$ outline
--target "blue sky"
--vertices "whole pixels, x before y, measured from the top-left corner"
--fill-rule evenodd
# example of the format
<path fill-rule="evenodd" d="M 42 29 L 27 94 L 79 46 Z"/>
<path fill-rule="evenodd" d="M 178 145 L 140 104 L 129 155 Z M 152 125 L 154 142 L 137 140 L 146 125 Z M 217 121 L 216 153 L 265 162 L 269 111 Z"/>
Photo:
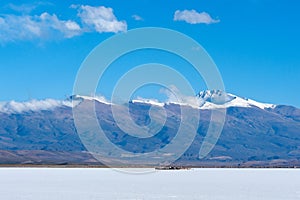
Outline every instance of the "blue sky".
<path fill-rule="evenodd" d="M 38 99 L 49 98 L 62 99 L 71 94 L 76 74 L 83 60 L 96 45 L 113 35 L 132 29 L 142 27 L 162 27 L 177 30 L 191 37 L 197 41 L 206 49 L 217 65 L 222 75 L 226 90 L 237 95 L 254 99 L 259 101 L 280 104 L 286 104 L 300 107 L 300 88 L 299 84 L 300 76 L 300 11 L 300 2 L 296 0 L 283 1 L 259 0 L 227 0 L 222 1 L 210 0 L 170 1 L 154 0 L 148 1 L 144 0 L 118 1 L 114 0 L 100 1 L 60 1 L 56 3 L 44 1 L 23 1 L 13 2 L 4 0 L 0 2 L 0 101 L 16 100 L 23 101 L 34 98 Z M 192 83 L 195 91 L 206 89 L 203 83 Z M 148 62 L 152 59 L 142 54 L 141 62 Z M 194 79 L 192 73 L 187 73 L 190 79 Z M 164 60 L 168 60 L 168 54 Z M 101 92 L 106 93 L 105 89 Z"/>

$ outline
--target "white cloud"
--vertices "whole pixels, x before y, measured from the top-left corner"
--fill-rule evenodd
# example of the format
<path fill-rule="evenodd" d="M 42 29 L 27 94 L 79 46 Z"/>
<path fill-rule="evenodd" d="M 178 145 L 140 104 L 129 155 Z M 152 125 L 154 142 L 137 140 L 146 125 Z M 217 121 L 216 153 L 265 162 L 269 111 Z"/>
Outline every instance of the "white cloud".
<path fill-rule="evenodd" d="M 48 110 L 54 109 L 54 108 L 63 106 L 72 107 L 73 105 L 71 101 L 63 101 L 51 99 L 47 99 L 43 100 L 33 100 L 25 102 L 18 102 L 14 101 L 6 102 L 0 102 L 0 112 L 5 113 L 17 113 L 33 111 Z"/>
<path fill-rule="evenodd" d="M 76 22 L 68 20 L 65 24 L 65 25 L 68 30 L 79 31 L 81 28 L 80 27 Z"/>
<path fill-rule="evenodd" d="M 182 94 L 176 86 L 172 85 L 167 88 L 169 89 L 162 89 L 161 92 L 165 94 L 168 98 L 166 103 L 172 103 L 177 104 L 190 106 L 196 108 L 198 108 L 202 106 L 205 102 L 203 99 L 199 98 L 196 96 L 190 96 Z"/>
<path fill-rule="evenodd" d="M 41 20 L 45 26 L 45 29 L 49 27 L 51 29 L 56 30 L 62 33 L 63 33 L 64 37 L 69 38 L 78 35 L 82 33 L 80 26 L 74 21 L 70 20 L 65 21 L 63 20 L 59 20 L 55 14 L 51 15 L 47 13 L 44 13 L 40 16 Z"/>
<path fill-rule="evenodd" d="M 132 18 L 137 21 L 143 21 L 143 18 L 141 16 L 137 15 L 132 15 Z"/>
<path fill-rule="evenodd" d="M 49 99 L 39 100 L 33 99 L 33 100 L 21 102 L 12 101 L 6 102 L 0 102 L 0 113 L 18 113 L 34 111 L 49 110 L 56 109 L 54 108 L 61 107 L 72 107 L 76 106 L 84 100 L 95 101 L 97 101 L 106 104 L 111 104 L 111 102 L 107 100 L 104 96 L 99 95 L 95 96 L 86 96 L 74 95 L 70 97 L 68 98 L 70 99 L 62 100 Z"/>
<path fill-rule="evenodd" d="M 26 40 L 33 40 L 37 39 L 44 40 L 60 39 L 65 38 L 71 38 L 75 36 L 80 35 L 86 32 L 96 32 L 100 33 L 105 32 L 111 32 L 115 33 L 119 32 L 123 32 L 127 30 L 127 25 L 126 21 L 119 21 L 114 14 L 112 8 L 102 6 L 96 7 L 85 5 L 71 5 L 70 7 L 78 11 L 77 20 L 82 22 L 80 24 L 73 20 L 63 20 L 58 18 L 57 15 L 46 12 L 39 15 L 34 15 L 26 14 L 26 12 L 30 12 L 35 7 L 28 7 L 25 13 L 19 15 L 13 14 L 0 14 L 0 44 L 13 41 Z M 12 4 L 9 6 L 18 11 L 27 6 L 27 5 L 16 6 Z"/>
<path fill-rule="evenodd" d="M 207 24 L 217 23 L 221 21 L 217 19 L 213 19 L 208 13 L 204 12 L 198 13 L 197 11 L 193 10 L 187 10 L 179 11 L 181 10 L 176 10 L 174 14 L 174 21 L 184 21 L 191 24 L 198 24 L 202 23 Z"/>
<path fill-rule="evenodd" d="M 70 38 L 77 35 L 81 35 L 82 31 L 79 25 L 75 21 L 69 20 L 60 20 L 55 14 L 51 15 L 45 12 L 40 15 L 33 15 L 35 16 L 27 15 L 21 15 L 23 16 L 15 15 L 3 15 L 0 19 L 0 42 L 14 41 L 19 40 L 30 40 L 38 38 L 45 39 L 50 39 L 54 37 Z"/>
<path fill-rule="evenodd" d="M 84 26 L 89 29 L 94 30 L 100 33 L 105 32 L 112 32 L 116 33 L 119 32 L 123 32 L 127 30 L 127 25 L 126 21 L 118 21 L 118 20 L 114 14 L 112 8 L 101 6 L 97 7 L 93 7 L 88 5 L 80 5 L 78 9 L 78 15 L 81 19 Z M 76 6 L 72 5 L 71 7 L 75 8 Z"/>

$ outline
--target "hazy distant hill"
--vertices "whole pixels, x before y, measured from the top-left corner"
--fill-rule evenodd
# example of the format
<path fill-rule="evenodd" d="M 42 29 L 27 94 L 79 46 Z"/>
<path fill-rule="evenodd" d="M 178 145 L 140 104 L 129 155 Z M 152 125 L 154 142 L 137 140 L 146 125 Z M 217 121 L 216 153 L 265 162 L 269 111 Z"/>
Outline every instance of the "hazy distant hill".
<path fill-rule="evenodd" d="M 136 100 L 129 103 L 130 117 L 139 125 L 146 126 L 150 123 L 149 110 L 152 106 L 162 107 L 166 110 L 168 117 L 166 124 L 159 133 L 147 140 L 140 139 L 126 135 L 116 124 L 111 113 L 111 105 L 102 99 L 82 96 L 73 96 L 69 99 L 64 101 L 49 100 L 22 102 L 8 102 L 0 104 L 0 164 L 100 164 L 86 150 L 77 134 L 73 119 L 72 106 L 95 106 L 100 125 L 106 130 L 107 137 L 119 147 L 132 152 L 146 152 L 161 148 L 175 137 L 180 117 L 180 104 L 175 102 L 161 103 L 149 100 Z M 205 91 L 199 93 L 196 98 L 198 102 L 181 104 L 196 112 L 200 112 L 200 124 L 195 138 L 192 144 L 176 163 L 180 165 L 213 166 L 300 166 L 300 110 L 290 106 L 266 104 L 257 102 L 219 91 Z M 203 159 L 199 159 L 199 150 L 207 131 L 212 109 L 227 109 L 226 121 L 221 135 L 214 149 Z M 221 96 L 226 100 L 220 103 L 216 100 Z M 124 115 L 124 122 L 129 117 Z"/>

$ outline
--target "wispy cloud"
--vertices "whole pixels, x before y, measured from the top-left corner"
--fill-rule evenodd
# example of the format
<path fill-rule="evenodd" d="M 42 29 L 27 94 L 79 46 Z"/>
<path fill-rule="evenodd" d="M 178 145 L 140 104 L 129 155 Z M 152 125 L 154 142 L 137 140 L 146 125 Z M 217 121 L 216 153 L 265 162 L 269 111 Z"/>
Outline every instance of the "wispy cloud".
<path fill-rule="evenodd" d="M 179 11 L 181 10 L 176 10 L 174 14 L 174 21 L 185 21 L 186 23 L 193 24 L 202 24 L 200 23 L 208 24 L 217 23 L 221 21 L 218 19 L 213 19 L 208 13 L 204 12 L 198 13 L 197 11 L 193 10 L 187 10 Z"/>
<path fill-rule="evenodd" d="M 127 25 L 126 21 L 119 21 L 114 14 L 112 8 L 101 6 L 97 7 L 93 7 L 88 5 L 80 5 L 82 6 L 78 6 L 78 15 L 81 19 L 84 27 L 89 29 L 90 31 L 94 30 L 100 33 L 105 32 L 112 32 L 116 33 L 119 32 L 123 32 L 127 30 Z M 76 6 L 71 6 L 74 7 Z"/>
<path fill-rule="evenodd" d="M 161 91 L 160 92 L 165 94 L 167 97 L 167 103 L 173 103 L 177 104 L 186 105 L 193 107 L 198 108 L 204 104 L 205 103 L 203 99 L 198 98 L 195 96 L 189 96 L 182 94 L 176 86 L 172 85 L 168 87 L 170 89 L 161 89 Z"/>
<path fill-rule="evenodd" d="M 16 5 L 12 3 L 11 3 L 6 6 L 12 10 L 19 12 L 25 13 L 29 13 L 37 7 L 37 5 L 35 4 L 26 4 Z"/>
<path fill-rule="evenodd" d="M 51 15 L 45 12 L 40 15 L 33 15 L 35 16 L 27 15 L 6 15 L 0 16 L 0 42 L 14 41 L 19 40 L 30 40 L 38 38 L 48 39 L 54 36 L 56 37 L 69 38 L 81 34 L 82 31 L 79 25 L 75 21 L 69 20 L 62 20 L 58 18 L 55 14 Z"/>
<path fill-rule="evenodd" d="M 141 16 L 134 14 L 136 15 L 132 15 L 132 18 L 137 21 L 143 21 L 143 18 Z"/>
<path fill-rule="evenodd" d="M 25 14 L 31 13 L 33 11 L 39 7 L 44 6 L 48 6 L 53 5 L 52 3 L 45 1 L 32 1 L 34 2 L 20 4 L 10 3 L 3 7 L 10 9 L 10 10 Z"/>

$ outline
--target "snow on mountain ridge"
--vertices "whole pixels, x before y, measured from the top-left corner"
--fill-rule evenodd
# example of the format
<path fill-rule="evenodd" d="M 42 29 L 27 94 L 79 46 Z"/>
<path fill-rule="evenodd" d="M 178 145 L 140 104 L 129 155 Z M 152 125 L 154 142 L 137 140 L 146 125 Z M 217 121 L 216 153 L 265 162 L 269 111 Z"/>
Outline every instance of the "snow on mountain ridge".
<path fill-rule="evenodd" d="M 206 91 L 201 91 L 197 96 L 204 99 L 205 103 L 201 107 L 201 109 L 216 109 L 220 108 L 237 107 L 253 107 L 253 106 L 257 107 L 261 109 L 272 108 L 273 108 L 277 105 L 267 103 L 263 103 L 252 100 L 253 99 L 242 98 L 236 95 L 222 91 L 218 90 L 204 90 Z"/>
<path fill-rule="evenodd" d="M 74 101 L 85 101 L 83 100 L 95 101 L 106 104 L 110 104 L 112 103 L 108 101 L 105 97 L 101 96 L 91 96 L 77 95 L 73 95 L 69 97 L 69 100 Z"/>
<path fill-rule="evenodd" d="M 232 96 L 236 97 L 234 99 L 223 104 L 216 104 L 206 101 L 204 105 L 200 108 L 203 109 L 217 109 L 221 108 L 238 107 L 257 107 L 261 109 L 272 108 L 273 108 L 277 105 L 272 104 L 256 102 L 256 101 L 250 99 L 246 99 L 232 95 Z"/>
<path fill-rule="evenodd" d="M 139 97 L 136 99 L 130 101 L 133 103 L 138 103 L 149 104 L 158 106 L 162 107 L 166 104 L 165 103 L 157 101 L 159 100 L 153 99 L 146 99 Z"/>
<path fill-rule="evenodd" d="M 261 109 L 272 108 L 277 107 L 274 104 L 262 103 L 249 99 L 236 96 L 236 95 L 219 90 L 206 90 L 198 93 L 195 97 L 183 98 L 179 101 L 170 101 L 163 103 L 156 100 L 142 99 L 132 100 L 133 103 L 138 103 L 151 104 L 155 106 L 163 106 L 166 104 L 175 104 L 185 106 L 189 106 L 198 109 L 222 109 L 232 107 L 257 107 Z"/>
<path fill-rule="evenodd" d="M 166 105 L 175 104 L 184 106 L 188 106 L 192 107 L 196 109 L 217 109 L 233 107 L 257 107 L 261 109 L 272 108 L 277 107 L 274 104 L 262 103 L 249 99 L 239 97 L 235 95 L 218 90 L 207 90 L 199 92 L 196 96 L 184 98 L 179 101 L 160 102 L 154 99 L 150 99 L 138 98 L 131 101 L 131 103 L 140 103 L 149 104 L 154 106 L 158 106 L 162 107 Z M 46 100 L 32 100 L 25 102 L 18 102 L 14 101 L 6 102 L 0 102 L 0 112 L 5 113 L 18 113 L 32 111 L 46 110 L 50 110 L 55 108 L 64 106 L 69 107 L 73 107 L 77 105 L 81 102 L 86 100 L 91 101 L 96 101 L 104 104 L 111 105 L 112 103 L 107 100 L 102 96 L 95 96 L 71 95 L 68 99 L 64 100 L 44 99 Z"/>

